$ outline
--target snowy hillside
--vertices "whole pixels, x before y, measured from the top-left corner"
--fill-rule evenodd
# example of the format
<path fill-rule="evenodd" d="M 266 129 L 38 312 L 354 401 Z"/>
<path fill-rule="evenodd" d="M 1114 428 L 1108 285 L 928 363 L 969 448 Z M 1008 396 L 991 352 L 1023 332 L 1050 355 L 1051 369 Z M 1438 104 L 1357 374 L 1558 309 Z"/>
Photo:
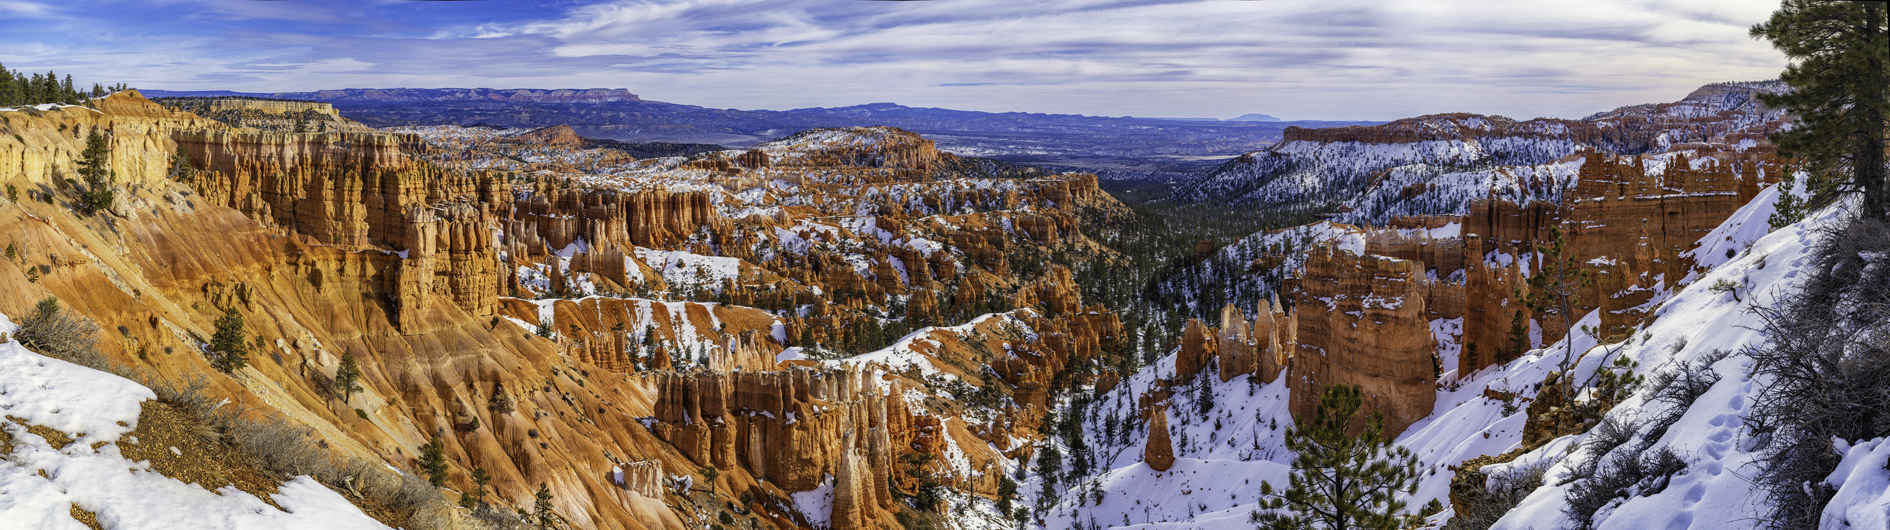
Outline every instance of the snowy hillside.
<path fill-rule="evenodd" d="M 1449 493 L 1455 466 L 1477 456 L 1502 454 L 1522 447 L 1527 404 L 1539 396 L 1539 383 L 1557 369 L 1572 346 L 1575 381 L 1588 381 L 1599 372 L 1624 372 L 1619 362 L 1632 361 L 1647 382 L 1607 413 L 1604 423 L 1626 426 L 1625 434 L 1579 434 L 1555 438 L 1509 462 L 1484 468 L 1485 475 L 1500 476 L 1528 467 L 1547 468 L 1542 485 L 1495 528 L 1569 528 L 1570 494 L 1584 483 L 1564 481 L 1593 474 L 1596 460 L 1638 459 L 1669 448 L 1674 458 L 1652 471 L 1634 488 L 1604 495 L 1593 517 L 1594 528 L 1750 528 L 1758 524 L 1756 504 L 1765 501 L 1752 491 L 1755 436 L 1745 428 L 1746 414 L 1767 382 L 1750 377 L 1751 360 L 1743 353 L 1766 340 L 1758 316 L 1746 309 L 1756 304 L 1772 304 L 1802 282 L 1818 230 L 1839 223 L 1848 210 L 1833 206 L 1796 225 L 1768 234 L 1766 222 L 1777 196 L 1777 187 L 1767 189 L 1703 240 L 1693 256 L 1710 269 L 1679 290 L 1657 298 L 1656 316 L 1621 343 L 1601 344 L 1585 333 L 1535 350 L 1508 364 L 1461 375 L 1446 365 L 1434 412 L 1396 439 L 1420 458 L 1418 492 L 1408 500 L 1413 510 L 1437 498 L 1447 509 L 1429 520 L 1436 527 L 1451 517 Z M 1137 401 L 1159 379 L 1173 377 L 1173 354 L 1093 400 L 1081 399 L 1068 410 L 1083 415 L 1081 441 L 1095 456 L 1097 469 L 1062 491 L 1047 527 L 1246 528 L 1263 480 L 1283 485 L 1292 456 L 1283 449 L 1283 432 L 1292 421 L 1285 410 L 1285 384 L 1253 385 L 1245 375 L 1221 384 L 1209 369 L 1197 380 L 1176 383 L 1168 415 L 1177 463 L 1167 472 L 1157 472 L 1140 462 L 1147 424 L 1136 417 Z M 1830 481 L 1839 499 L 1826 513 L 1858 527 L 1884 528 L 1890 476 L 1881 463 L 1890 446 L 1877 439 L 1839 441 L 1844 463 Z M 1453 348 L 1451 334 L 1442 333 L 1439 348 Z M 1058 445 L 1066 455 L 1074 449 L 1066 436 Z M 1669 390 L 1691 380 L 1692 392 Z M 1592 312 L 1579 325 L 1599 324 Z M 1034 477 L 1029 491 L 1037 491 L 1040 478 Z"/>
<path fill-rule="evenodd" d="M 1178 188 L 1173 197 L 1184 202 L 1223 202 L 1267 209 L 1338 210 L 1341 222 L 1379 224 L 1392 215 L 1463 215 L 1469 201 L 1487 197 L 1554 200 L 1558 183 L 1566 183 L 1580 167 L 1564 157 L 1586 150 L 1615 154 L 1647 154 L 1712 148 L 1738 152 L 1764 142 L 1765 134 L 1783 126 L 1784 113 L 1761 106 L 1755 95 L 1785 89 L 1776 82 L 1707 85 L 1676 102 L 1627 106 L 1576 120 L 1541 118 L 1525 121 L 1470 114 L 1441 114 L 1405 119 L 1378 126 L 1289 130 L 1282 141 L 1266 149 L 1247 153 Z"/>
<path fill-rule="evenodd" d="M 1492 169 L 1498 166 L 1524 166 L 1546 164 L 1576 152 L 1582 145 L 1567 139 L 1523 137 L 1474 138 L 1431 140 L 1403 143 L 1333 142 L 1288 139 L 1268 149 L 1233 159 L 1200 179 L 1178 189 L 1175 199 L 1192 202 L 1218 200 L 1242 204 L 1277 205 L 1309 203 L 1336 204 L 1350 200 L 1371 185 L 1375 174 L 1395 168 L 1407 168 L 1411 174 L 1441 174 Z M 1420 118 L 1449 121 L 1448 117 Z"/>
<path fill-rule="evenodd" d="M 134 432 L 139 426 L 141 402 L 157 398 L 151 389 L 120 377 L 34 353 L 14 341 L 0 343 L 0 407 L 6 419 L 0 422 L 0 449 L 10 449 L 0 460 L 0 529 L 84 530 L 87 526 L 75 518 L 81 509 L 94 515 L 98 524 L 114 529 L 268 528 L 273 529 L 386 529 L 339 495 L 304 475 L 282 484 L 267 502 L 230 485 L 213 491 L 154 472 L 150 461 L 131 461 L 121 451 L 121 444 L 139 444 Z M 16 326 L 0 315 L 0 332 L 14 332 Z M 172 445 L 168 450 L 181 456 L 183 451 Z"/>

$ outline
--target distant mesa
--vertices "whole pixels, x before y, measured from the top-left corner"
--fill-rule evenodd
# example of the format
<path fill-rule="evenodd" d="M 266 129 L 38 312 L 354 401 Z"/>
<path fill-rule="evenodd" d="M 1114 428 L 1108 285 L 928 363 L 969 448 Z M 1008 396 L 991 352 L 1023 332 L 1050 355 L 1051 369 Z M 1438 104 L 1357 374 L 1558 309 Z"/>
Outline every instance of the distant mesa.
<path fill-rule="evenodd" d="M 1228 121 L 1244 121 L 1267 122 L 1280 122 L 1284 120 L 1269 115 L 1261 114 L 1246 114 L 1241 116 L 1227 120 Z"/>
<path fill-rule="evenodd" d="M 179 91 L 147 90 L 154 97 L 242 96 L 337 102 L 416 102 L 439 101 L 481 101 L 527 103 L 604 103 L 624 101 L 634 102 L 643 100 L 626 89 L 523 89 L 455 88 L 423 89 L 393 88 L 389 89 L 355 89 L 323 90 L 311 92 L 249 93 L 225 91 Z"/>

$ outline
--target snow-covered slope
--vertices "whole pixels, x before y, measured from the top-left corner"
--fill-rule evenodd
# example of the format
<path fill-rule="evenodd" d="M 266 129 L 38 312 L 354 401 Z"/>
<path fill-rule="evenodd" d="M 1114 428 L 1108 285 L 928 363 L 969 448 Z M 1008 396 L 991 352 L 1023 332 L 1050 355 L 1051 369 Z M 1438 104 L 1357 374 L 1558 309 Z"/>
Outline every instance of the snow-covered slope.
<path fill-rule="evenodd" d="M 1758 394 L 1766 389 L 1767 381 L 1751 377 L 1752 360 L 1742 352 L 1765 341 L 1763 321 L 1746 307 L 1775 304 L 1807 277 L 1817 231 L 1839 223 L 1850 212 L 1843 206 L 1828 208 L 1809 219 L 1760 238 L 1736 258 L 1724 259 L 1724 248 L 1739 249 L 1738 242 L 1763 233 L 1777 190 L 1773 187 L 1703 241 L 1710 243 L 1695 253 L 1703 259 L 1722 255 L 1716 267 L 1661 306 L 1654 322 L 1626 343 L 1606 346 L 1639 363 L 1647 373 L 1678 369 L 1688 364 L 1709 364 L 1719 378 L 1704 394 L 1684 406 L 1652 399 L 1647 388 L 1609 412 L 1608 419 L 1635 426 L 1628 442 L 1608 452 L 1580 451 L 1570 454 L 1538 450 L 1521 460 L 1546 459 L 1556 462 L 1545 477 L 1545 484 L 1494 527 L 1512 529 L 1557 527 L 1568 524 L 1564 513 L 1573 484 L 1561 484 L 1576 470 L 1601 459 L 1612 459 L 1668 448 L 1681 457 L 1686 466 L 1666 480 L 1664 488 L 1644 488 L 1618 499 L 1595 514 L 1595 529 L 1670 528 L 1751 528 L 1759 525 L 1763 499 L 1755 495 L 1750 478 L 1756 472 L 1754 438 L 1743 423 Z M 1883 444 L 1873 440 L 1853 447 L 1832 482 L 1841 491 L 1831 510 L 1875 514 L 1826 528 L 1885 528 L 1883 488 L 1886 478 L 1881 456 L 1869 465 L 1858 465 Z M 1722 280 L 1745 286 L 1737 292 L 1717 292 L 1709 287 Z M 1679 413 L 1677 420 L 1664 430 L 1650 418 Z"/>
<path fill-rule="evenodd" d="M 1758 317 L 1746 309 L 1754 304 L 1773 304 L 1809 274 L 1807 253 L 1820 229 L 1840 222 L 1847 212 L 1842 206 L 1825 209 L 1806 221 L 1768 234 L 1766 224 L 1779 190 L 1770 187 L 1705 238 L 1693 255 L 1709 270 L 1680 290 L 1657 297 L 1656 317 L 1621 343 L 1601 344 L 1584 333 L 1533 351 L 1506 365 L 1460 375 L 1446 365 L 1433 414 L 1407 429 L 1396 441 L 1420 458 L 1420 485 L 1408 501 L 1413 510 L 1435 498 L 1447 506 L 1453 468 L 1476 456 L 1501 454 L 1522 447 L 1527 402 L 1536 398 L 1539 384 L 1573 351 L 1573 378 L 1583 382 L 1621 357 L 1638 363 L 1641 376 L 1669 372 L 1688 365 L 1709 365 L 1721 378 L 1681 412 L 1670 428 L 1658 429 L 1642 419 L 1668 412 L 1647 384 L 1608 413 L 1608 419 L 1642 427 L 1616 451 L 1647 452 L 1669 447 L 1684 465 L 1659 488 L 1648 487 L 1616 500 L 1595 515 L 1596 528 L 1752 528 L 1759 523 L 1749 479 L 1754 453 L 1742 419 L 1765 383 L 1749 376 L 1750 359 L 1739 353 L 1764 341 Z M 1174 373 L 1172 354 L 1085 406 L 1083 442 L 1094 450 L 1100 471 L 1062 492 L 1047 527 L 1250 528 L 1245 516 L 1255 508 L 1261 480 L 1283 484 L 1293 456 L 1283 449 L 1283 431 L 1292 421 L 1285 410 L 1284 384 L 1254 385 L 1244 376 L 1222 384 L 1210 374 L 1175 389 L 1169 423 L 1178 463 L 1168 472 L 1155 472 L 1140 461 L 1147 428 L 1135 415 L 1138 395 Z M 1580 448 L 1586 434 L 1558 437 L 1509 463 L 1484 468 L 1497 475 L 1521 466 L 1549 466 L 1544 484 L 1496 527 L 1511 529 L 1570 527 L 1564 512 L 1572 484 L 1559 484 L 1591 457 Z M 1832 482 L 1840 494 L 1828 513 L 1845 513 L 1851 524 L 1884 529 L 1890 477 L 1881 462 L 1890 445 L 1874 440 L 1839 445 L 1848 454 Z M 1711 288 L 1722 280 L 1741 286 L 1734 292 Z M 1448 509 L 1429 521 L 1438 526 L 1453 515 Z M 1597 326 L 1598 315 L 1590 313 L 1578 325 Z M 1517 396 L 1509 401 L 1487 397 L 1506 394 Z"/>
<path fill-rule="evenodd" d="M 1390 215 L 1450 215 L 1466 213 L 1469 201 L 1490 196 L 1518 201 L 1558 199 L 1558 184 L 1567 184 L 1580 166 L 1564 157 L 1586 150 L 1617 154 L 1646 154 L 1703 148 L 1741 151 L 1764 142 L 1765 134 L 1784 126 L 1784 113 L 1759 104 L 1757 94 L 1785 90 L 1778 82 L 1708 84 L 1676 102 L 1623 107 L 1577 120 L 1542 118 L 1525 121 L 1471 114 L 1442 114 L 1408 118 L 1377 126 L 1287 130 L 1279 144 L 1239 156 L 1177 189 L 1173 198 L 1187 202 L 1224 202 L 1262 208 L 1338 209 L 1340 222 L 1382 225 Z"/>
<path fill-rule="evenodd" d="M 1411 175 L 1437 175 L 1490 170 L 1500 166 L 1528 166 L 1546 164 L 1576 152 L 1582 145 L 1565 138 L 1509 137 L 1470 137 L 1398 143 L 1288 139 L 1266 150 L 1233 159 L 1207 175 L 1176 190 L 1175 199 L 1192 202 L 1215 200 L 1262 206 L 1304 204 L 1338 204 L 1352 199 L 1373 184 L 1374 174 L 1406 166 Z M 1451 117 L 1424 117 L 1417 120 L 1451 121 Z"/>
<path fill-rule="evenodd" d="M 0 344 L 0 409 L 6 418 L 0 425 L 12 438 L 12 451 L 0 457 L 0 529 L 83 530 L 87 527 L 73 518 L 73 505 L 94 513 L 103 527 L 121 530 L 261 528 L 278 529 L 386 529 L 339 495 L 304 475 L 280 485 L 280 492 L 270 497 L 282 510 L 232 486 L 213 491 L 155 473 L 148 462 L 127 461 L 118 447 L 138 425 L 142 401 L 156 399 L 153 391 L 130 380 L 42 355 L 11 341 Z M 56 449 L 45 437 L 28 430 L 29 425 L 45 427 L 74 436 L 72 443 Z M 0 315 L 0 332 L 15 332 L 16 326 Z"/>

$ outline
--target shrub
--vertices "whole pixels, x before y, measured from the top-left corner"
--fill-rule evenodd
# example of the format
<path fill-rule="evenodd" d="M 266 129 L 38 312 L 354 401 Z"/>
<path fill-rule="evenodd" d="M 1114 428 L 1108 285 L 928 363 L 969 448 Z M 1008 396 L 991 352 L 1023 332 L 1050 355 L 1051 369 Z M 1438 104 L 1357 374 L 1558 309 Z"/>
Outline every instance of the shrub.
<path fill-rule="evenodd" d="M 1761 318 L 1767 343 L 1745 351 L 1752 359 L 1752 379 L 1771 382 L 1755 396 L 1746 424 L 1752 434 L 1760 470 L 1753 476 L 1754 492 L 1768 500 L 1760 517 L 1766 528 L 1805 528 L 1818 526 L 1823 508 L 1834 492 L 1824 480 L 1839 462 L 1832 439 L 1872 439 L 1890 434 L 1890 351 L 1885 351 L 1883 338 L 1890 332 L 1890 230 L 1890 225 L 1879 219 L 1858 219 L 1844 226 L 1823 230 L 1808 262 L 1809 273 L 1796 293 L 1783 293 L 1777 305 L 1751 308 Z"/>
<path fill-rule="evenodd" d="M 104 367 L 104 358 L 95 350 L 98 327 L 89 320 L 61 308 L 57 297 L 48 297 L 38 302 L 31 313 L 20 322 L 15 338 L 28 348 L 39 353 L 90 367 L 99 368 Z"/>
<path fill-rule="evenodd" d="M 1504 472 L 1489 475 L 1482 488 L 1467 492 L 1462 496 L 1460 510 L 1442 529 L 1447 530 L 1483 530 L 1489 528 L 1497 521 L 1543 484 L 1544 474 L 1553 462 L 1546 459 L 1532 464 L 1512 467 Z"/>

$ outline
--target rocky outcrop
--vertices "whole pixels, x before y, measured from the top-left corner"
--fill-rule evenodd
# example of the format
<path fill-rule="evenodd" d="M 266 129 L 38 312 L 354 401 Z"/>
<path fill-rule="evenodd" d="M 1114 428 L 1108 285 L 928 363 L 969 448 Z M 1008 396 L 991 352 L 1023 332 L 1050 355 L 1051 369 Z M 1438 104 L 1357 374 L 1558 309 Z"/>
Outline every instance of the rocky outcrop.
<path fill-rule="evenodd" d="M 891 152 L 844 146 L 825 155 L 881 167 L 775 166 L 776 151 L 740 156 L 713 183 L 680 185 L 563 175 L 532 177 L 462 167 L 475 158 L 410 134 L 264 131 L 202 119 L 123 95 L 100 100 L 99 108 L 9 113 L 0 149 L 0 179 L 34 195 L 0 201 L 0 241 L 31 252 L 0 262 L 0 312 L 15 314 L 49 294 L 117 332 L 102 334 L 101 351 L 163 375 L 212 374 L 213 394 L 305 426 L 333 450 L 409 469 L 414 448 L 437 436 L 446 448 L 455 489 L 469 489 L 468 469 L 489 469 L 496 503 L 529 498 L 540 483 L 552 489 L 558 514 L 575 527 L 680 529 L 691 512 L 675 509 L 710 495 L 665 487 L 670 478 L 710 465 L 723 470 L 713 495 L 753 494 L 766 521 L 789 521 L 779 500 L 831 480 L 838 499 L 827 523 L 836 528 L 894 527 L 892 485 L 905 477 L 897 462 L 904 453 L 969 455 L 971 469 L 934 465 L 953 489 L 989 495 L 998 488 L 999 457 L 1025 457 L 1030 444 L 1009 445 L 1036 432 L 1054 374 L 1110 348 L 1122 325 L 1103 307 L 1083 304 L 1069 272 L 1053 266 L 1034 279 L 1008 275 L 1006 253 L 1070 249 L 1105 258 L 1082 234 L 1079 212 L 1119 210 L 1088 175 L 1025 180 L 932 182 L 923 170 L 930 144 L 903 140 Z M 895 292 L 915 295 L 907 309 L 924 318 L 1034 306 L 978 321 L 971 331 L 934 327 L 935 340 L 911 341 L 917 353 L 998 372 L 953 373 L 964 380 L 1008 387 L 1021 409 L 973 429 L 944 402 L 907 410 L 907 390 L 920 382 L 868 370 L 808 370 L 775 361 L 788 341 L 845 328 L 870 309 L 887 309 Z M 123 207 L 92 218 L 67 209 L 72 156 L 93 129 L 108 134 Z M 199 351 L 225 308 L 242 313 L 257 347 L 241 376 L 218 376 Z M 653 263 L 686 254 L 688 259 L 737 264 L 733 277 L 674 296 L 722 301 L 664 302 L 622 296 L 631 289 L 662 289 L 681 262 Z M 616 289 L 615 296 L 531 300 L 503 295 L 539 281 L 567 294 L 589 284 Z M 364 391 L 341 403 L 329 379 L 346 351 L 362 366 Z M 721 212 L 740 201 L 761 201 L 767 211 L 730 222 Z M 195 171 L 171 172 L 170 157 L 182 144 Z M 947 244 L 960 232 L 982 238 L 970 254 Z M 564 153 L 552 142 L 511 147 L 531 155 Z M 957 305 L 946 289 L 976 292 L 975 304 Z M 785 200 L 761 170 L 807 200 Z M 992 271 L 972 263 L 971 254 L 996 261 Z M 737 306 L 751 300 L 780 312 Z M 814 306 L 806 318 L 787 309 Z"/>
<path fill-rule="evenodd" d="M 1698 268 L 1685 253 L 1741 206 L 1753 199 L 1762 184 L 1775 180 L 1782 168 L 1769 154 L 1713 153 L 1713 158 L 1696 163 L 1685 154 L 1672 155 L 1658 174 L 1647 169 L 1652 162 L 1646 157 L 1619 157 L 1591 154 L 1571 195 L 1564 228 L 1571 254 L 1588 268 L 1593 282 L 1583 295 L 1585 309 L 1599 307 L 1601 311 L 1603 336 L 1614 336 L 1646 316 L 1647 303 L 1660 288 L 1670 289 Z"/>
<path fill-rule="evenodd" d="M 1203 325 L 1197 320 L 1191 318 L 1184 328 L 1175 362 L 1175 371 L 1177 379 L 1184 381 L 1192 380 L 1215 358 L 1218 341 L 1213 329 Z"/>
<path fill-rule="evenodd" d="M 1366 409 L 1384 413 L 1388 435 L 1396 436 L 1412 423 L 1430 414 L 1436 397 L 1433 357 L 1436 351 L 1424 305 L 1426 281 L 1422 263 L 1380 256 L 1356 254 L 1324 246 L 1312 250 L 1296 300 L 1298 349 L 1290 361 L 1292 411 L 1297 418 L 1311 413 L 1326 385 L 1347 384 L 1362 386 Z"/>
<path fill-rule="evenodd" d="M 673 246 L 706 227 L 726 233 L 730 221 L 721 216 L 707 193 L 673 192 L 665 190 L 625 191 L 568 189 L 554 187 L 551 183 L 541 181 L 528 190 L 520 190 L 518 199 L 512 203 L 514 210 L 506 221 L 505 232 L 516 239 L 515 251 L 541 255 L 564 248 L 581 239 L 588 242 L 605 243 L 621 248 Z"/>
<path fill-rule="evenodd" d="M 307 242 L 360 250 L 378 250 L 399 255 L 403 261 L 385 277 L 385 290 L 393 295 L 391 310 L 402 329 L 412 329 L 427 298 L 441 295 L 475 316 L 492 314 L 498 292 L 500 268 L 491 236 L 492 212 L 501 208 L 492 201 L 505 198 L 494 191 L 502 186 L 495 176 L 455 172 L 409 160 L 400 147 L 415 140 L 385 133 L 250 133 L 199 129 L 173 135 L 199 170 L 192 183 L 206 201 L 240 210 L 266 225 L 279 227 Z"/>
<path fill-rule="evenodd" d="M 882 394 L 876 372 L 849 368 L 838 372 L 795 369 L 785 371 L 681 374 L 661 373 L 652 376 L 659 395 L 655 408 L 655 433 L 700 465 L 744 469 L 756 479 L 789 492 L 814 490 L 827 475 L 834 478 L 834 501 L 830 521 L 834 528 L 875 528 L 889 520 L 894 501 L 885 478 L 892 470 L 893 460 L 913 442 L 913 417 L 904 409 L 903 386 L 893 382 L 889 394 Z"/>
<path fill-rule="evenodd" d="M 1172 467 L 1175 457 L 1168 430 L 1166 410 L 1166 405 L 1158 405 L 1149 413 L 1148 428 L 1149 435 L 1145 443 L 1143 461 L 1152 469 L 1156 471 L 1166 471 Z"/>
<path fill-rule="evenodd" d="M 523 134 L 502 139 L 501 143 L 549 146 L 578 147 L 583 146 L 583 140 L 569 125 L 558 125 L 539 129 Z"/>

